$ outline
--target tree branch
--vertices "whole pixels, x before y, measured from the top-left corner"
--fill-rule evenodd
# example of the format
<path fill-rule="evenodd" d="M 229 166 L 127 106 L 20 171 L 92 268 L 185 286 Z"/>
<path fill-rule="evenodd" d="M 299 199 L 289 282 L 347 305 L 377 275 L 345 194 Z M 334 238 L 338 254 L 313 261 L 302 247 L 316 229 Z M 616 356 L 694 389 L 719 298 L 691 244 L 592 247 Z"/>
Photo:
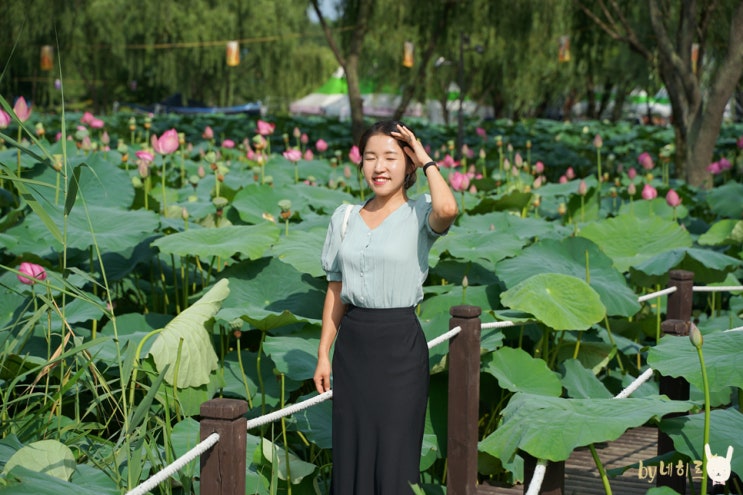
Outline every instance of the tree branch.
<path fill-rule="evenodd" d="M 621 33 L 618 25 L 609 12 L 603 0 L 600 0 L 601 9 L 608 18 L 608 22 L 606 22 L 598 16 L 580 0 L 574 0 L 575 4 L 592 20 L 613 39 L 627 43 L 631 49 L 638 53 L 648 60 L 652 60 L 652 52 L 639 42 L 636 35 L 629 25 L 626 21 L 620 26 L 624 29 L 625 34 Z M 615 2 L 612 2 L 614 9 L 618 11 L 621 16 L 621 12 Z"/>
<path fill-rule="evenodd" d="M 331 31 L 319 7 L 317 0 L 311 0 L 311 3 L 320 23 L 327 42 L 337 61 L 345 70 L 346 63 L 343 55 L 336 44 Z"/>

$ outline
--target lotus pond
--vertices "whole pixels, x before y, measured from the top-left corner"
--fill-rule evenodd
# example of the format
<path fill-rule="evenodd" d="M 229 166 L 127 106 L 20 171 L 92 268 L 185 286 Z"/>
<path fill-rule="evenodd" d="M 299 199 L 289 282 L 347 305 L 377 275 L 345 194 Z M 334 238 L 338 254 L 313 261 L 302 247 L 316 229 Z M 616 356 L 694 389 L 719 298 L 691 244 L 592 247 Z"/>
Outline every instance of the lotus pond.
<path fill-rule="evenodd" d="M 199 404 L 216 396 L 247 400 L 250 419 L 315 395 L 312 384 L 325 286 L 319 257 L 330 215 L 339 204 L 365 200 L 347 124 L 317 119 L 256 119 L 243 116 L 32 115 L 23 124 L 13 117 L 0 136 L 0 492 L 24 494 L 115 494 L 135 486 L 199 442 Z M 574 449 L 617 439 L 627 428 L 656 423 L 675 441 L 675 459 L 700 460 L 707 416 L 712 452 L 743 451 L 739 356 L 743 353 L 743 293 L 734 291 L 694 293 L 694 321 L 702 333 L 711 412 L 705 415 L 704 382 L 697 350 L 687 338 L 660 338 L 666 297 L 637 302 L 639 296 L 664 288 L 672 268 L 693 271 L 695 285 L 740 286 L 743 273 L 743 125 L 723 125 L 707 188 L 694 188 L 674 178 L 671 129 L 628 124 L 491 121 L 468 125 L 464 152 L 454 149 L 455 128 L 413 125 L 439 162 L 461 202 L 461 215 L 448 235 L 433 245 L 425 297 L 418 310 L 428 340 L 447 332 L 450 306 L 465 304 L 482 307 L 484 322 L 511 320 L 515 327 L 482 331 L 479 481 L 509 484 L 524 480 L 522 452 L 553 461 L 566 460 Z M 248 433 L 246 494 L 326 494 L 332 462 L 329 402 Z M 430 349 L 431 389 L 421 465 L 423 493 L 444 493 L 446 466 L 447 345 Z M 671 401 L 658 395 L 657 374 L 686 377 L 692 389 L 690 401 Z M 197 461 L 158 487 L 158 493 L 199 493 Z M 610 399 L 649 366 L 659 372 L 629 399 Z M 743 455 L 733 455 L 732 472 L 743 474 Z M 425 180 L 419 180 L 410 193 L 425 194 Z"/>

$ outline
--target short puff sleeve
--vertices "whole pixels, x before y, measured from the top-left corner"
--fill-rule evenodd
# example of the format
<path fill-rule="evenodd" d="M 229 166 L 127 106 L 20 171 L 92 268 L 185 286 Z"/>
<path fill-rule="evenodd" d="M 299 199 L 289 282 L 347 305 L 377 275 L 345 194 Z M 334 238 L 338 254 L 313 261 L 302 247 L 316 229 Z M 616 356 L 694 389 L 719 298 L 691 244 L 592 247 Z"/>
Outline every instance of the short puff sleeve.
<path fill-rule="evenodd" d="M 342 277 L 341 264 L 338 256 L 342 240 L 342 232 L 345 213 L 347 208 L 352 206 L 344 203 L 336 209 L 331 217 L 330 223 L 327 230 L 326 237 L 322 251 L 321 258 L 321 265 L 326 274 L 327 281 L 341 281 Z"/>

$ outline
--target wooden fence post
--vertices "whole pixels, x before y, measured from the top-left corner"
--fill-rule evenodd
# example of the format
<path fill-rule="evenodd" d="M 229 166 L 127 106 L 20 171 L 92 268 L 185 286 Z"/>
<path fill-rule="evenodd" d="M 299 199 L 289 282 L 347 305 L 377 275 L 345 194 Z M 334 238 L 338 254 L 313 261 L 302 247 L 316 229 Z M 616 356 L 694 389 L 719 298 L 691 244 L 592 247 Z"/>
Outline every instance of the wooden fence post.
<path fill-rule="evenodd" d="M 687 336 L 689 333 L 693 302 L 693 286 L 694 272 L 682 270 L 670 270 L 668 287 L 677 287 L 676 291 L 668 296 L 666 318 L 661 324 L 661 330 L 664 335 Z M 673 377 L 661 376 L 659 382 L 659 393 L 667 396 L 673 400 L 689 400 L 689 384 L 684 377 Z M 679 476 L 674 468 L 668 475 L 662 476 L 658 475 L 656 483 L 658 487 L 665 486 L 673 489 L 680 494 L 686 493 L 686 479 L 684 475 Z M 671 437 L 658 430 L 657 454 L 662 455 L 675 450 Z M 667 415 L 666 417 L 672 417 L 675 415 Z M 691 367 L 695 363 L 690 363 Z"/>
<path fill-rule="evenodd" d="M 200 457 L 200 489 L 201 493 L 212 495 L 244 495 L 246 482 L 246 452 L 247 420 L 243 416 L 248 410 L 248 406 L 245 401 L 234 399 L 213 399 L 201 404 L 200 411 L 201 418 L 200 425 L 200 436 L 202 441 L 215 432 L 220 435 L 219 442 Z"/>
<path fill-rule="evenodd" d="M 450 340 L 448 360 L 449 370 L 448 398 L 447 495 L 477 495 L 477 453 L 479 410 L 480 364 L 481 307 L 462 305 L 450 308 L 451 316 L 449 330 L 460 326 L 461 332 Z"/>

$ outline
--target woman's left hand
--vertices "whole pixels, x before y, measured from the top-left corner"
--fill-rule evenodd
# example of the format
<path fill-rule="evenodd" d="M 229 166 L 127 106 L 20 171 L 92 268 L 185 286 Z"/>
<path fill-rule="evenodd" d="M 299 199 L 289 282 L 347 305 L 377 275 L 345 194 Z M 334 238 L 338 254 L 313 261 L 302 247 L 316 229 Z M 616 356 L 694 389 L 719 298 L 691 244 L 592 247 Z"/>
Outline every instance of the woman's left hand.
<path fill-rule="evenodd" d="M 411 130 L 403 125 L 398 125 L 398 131 L 394 131 L 391 133 L 394 138 L 408 145 L 403 148 L 406 154 L 410 157 L 417 168 L 421 167 L 432 160 L 420 141 L 415 136 Z"/>

